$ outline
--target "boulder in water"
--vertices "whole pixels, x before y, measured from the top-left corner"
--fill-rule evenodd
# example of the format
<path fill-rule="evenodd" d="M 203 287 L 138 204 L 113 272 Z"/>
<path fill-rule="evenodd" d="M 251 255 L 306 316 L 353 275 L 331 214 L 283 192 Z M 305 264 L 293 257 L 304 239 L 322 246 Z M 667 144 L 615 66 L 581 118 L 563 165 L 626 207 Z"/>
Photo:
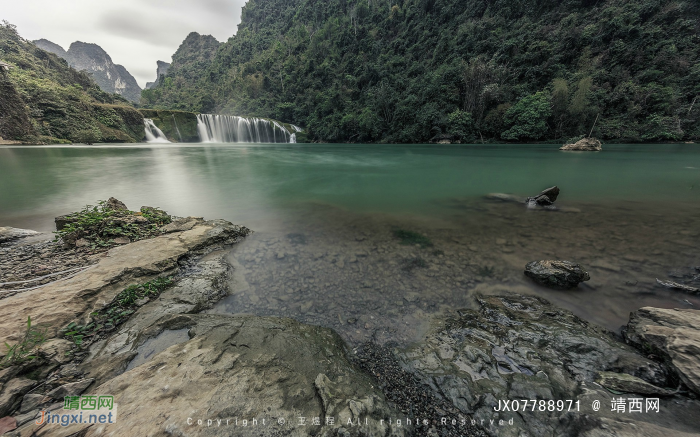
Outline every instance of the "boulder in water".
<path fill-rule="evenodd" d="M 584 138 L 574 143 L 566 144 L 562 146 L 559 150 L 570 151 L 602 151 L 602 145 L 600 141 L 595 138 Z"/>
<path fill-rule="evenodd" d="M 588 272 L 583 269 L 580 265 L 569 261 L 547 260 L 529 262 L 525 268 L 525 275 L 539 283 L 546 286 L 559 289 L 569 289 L 575 287 L 580 283 L 590 279 Z"/>
<path fill-rule="evenodd" d="M 553 186 L 544 190 L 539 194 L 533 197 L 528 197 L 526 200 L 526 204 L 528 208 L 543 207 L 547 209 L 556 209 L 553 204 L 557 200 L 560 190 L 557 186 Z"/>

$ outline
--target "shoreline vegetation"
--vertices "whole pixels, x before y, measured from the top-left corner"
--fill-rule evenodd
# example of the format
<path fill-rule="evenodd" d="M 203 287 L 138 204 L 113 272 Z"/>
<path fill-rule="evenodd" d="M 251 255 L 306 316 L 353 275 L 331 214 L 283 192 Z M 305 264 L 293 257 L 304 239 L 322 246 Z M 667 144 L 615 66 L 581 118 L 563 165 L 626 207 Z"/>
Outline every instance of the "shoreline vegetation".
<path fill-rule="evenodd" d="M 135 105 L 116 94 L 104 93 L 88 74 L 71 69 L 66 61 L 20 37 L 15 27 L 5 21 L 0 27 L 0 59 L 9 69 L 0 68 L 0 136 L 6 141 L 21 141 L 27 144 L 140 142 L 144 139 L 142 118 L 155 114 L 156 123 L 171 141 L 188 142 L 197 138 L 193 117 L 201 112 L 274 119 L 304 127 L 298 142 L 347 143 L 478 143 L 573 143 L 587 135 L 608 143 L 680 143 L 700 140 L 699 67 L 697 32 L 700 25 L 700 4 L 685 0 L 668 5 L 659 0 L 630 3 L 622 0 L 543 2 L 533 5 L 447 0 L 439 5 L 434 0 L 402 1 L 394 5 L 361 0 L 353 6 L 340 0 L 322 4 L 276 0 L 251 0 L 244 7 L 238 33 L 222 44 L 209 35 L 189 34 L 173 56 L 173 63 Z M 657 29 L 671 29 L 661 36 Z"/>
<path fill-rule="evenodd" d="M 280 317 L 213 313 L 208 311 L 224 298 L 240 293 L 242 265 L 228 261 L 227 252 L 252 234 L 249 229 L 221 220 L 173 217 L 158 208 L 142 207 L 136 213 L 114 198 L 56 218 L 57 238 L 52 242 L 34 232 L 3 227 L 0 248 L 15 265 L 14 277 L 4 277 L 2 287 L 25 285 L 0 301 L 7 316 L 0 321 L 0 339 L 6 346 L 0 361 L 0 418 L 9 436 L 28 435 L 40 428 L 34 421 L 44 409 L 61 415 L 64 396 L 111 394 L 119 405 L 119 421 L 137 424 L 143 435 L 163 431 L 200 434 L 196 419 L 182 414 L 195 403 L 213 420 L 240 419 L 238 411 L 267 424 L 265 428 L 232 427 L 226 431 L 247 436 L 298 431 L 297 416 L 335 419 L 318 425 L 326 434 L 369 435 L 517 436 L 522 432 L 561 435 L 594 435 L 598 432 L 692 435 L 699 430 L 691 412 L 700 410 L 700 357 L 693 345 L 700 344 L 700 311 L 642 308 L 633 312 L 620 335 L 590 323 L 540 297 L 524 295 L 503 285 L 497 294 L 476 294 L 476 307 L 440 311 L 431 316 L 428 329 L 416 340 L 404 345 L 381 344 L 369 338 L 353 346 L 331 329 Z M 525 273 L 546 285 L 553 276 L 566 280 L 566 289 L 590 278 L 587 271 L 566 261 L 542 261 L 528 265 Z M 391 237 L 399 247 L 445 255 L 436 242 L 419 232 L 393 227 Z M 653 418 L 631 424 L 608 406 L 620 398 L 640 398 Z M 66 251 L 88 255 L 77 274 L 61 277 L 31 268 L 34 259 L 61 269 Z M 504 409 L 504 399 L 528 399 L 545 409 Z M 548 207 L 557 200 L 558 189 L 553 187 L 530 199 Z M 92 435 L 97 431 L 84 424 L 74 424 L 70 431 Z M 118 435 L 133 435 L 132 425 L 109 428 Z M 405 269 L 405 275 L 429 267 L 425 263 Z M 291 399 L 283 393 L 300 393 Z"/>

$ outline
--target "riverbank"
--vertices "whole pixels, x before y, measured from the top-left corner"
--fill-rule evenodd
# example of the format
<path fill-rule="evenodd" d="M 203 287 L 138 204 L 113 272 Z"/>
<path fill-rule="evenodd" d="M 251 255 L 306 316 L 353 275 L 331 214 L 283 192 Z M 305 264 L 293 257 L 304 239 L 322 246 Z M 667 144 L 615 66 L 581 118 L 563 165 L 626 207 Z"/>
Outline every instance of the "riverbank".
<path fill-rule="evenodd" d="M 599 435 L 602 429 L 621 435 L 691 435 L 699 431 L 692 419 L 700 410 L 698 395 L 697 310 L 685 310 L 682 320 L 663 310 L 639 311 L 627 325 L 626 338 L 641 350 L 630 347 L 612 333 L 536 297 L 513 293 L 523 291 L 503 280 L 488 296 L 475 287 L 474 305 L 431 308 L 402 321 L 403 329 L 413 333 L 402 338 L 371 313 L 391 319 L 393 310 L 415 303 L 422 307 L 431 284 L 458 285 L 445 273 L 463 270 L 445 239 L 448 235 L 469 253 L 492 252 L 488 241 L 467 241 L 454 229 L 444 229 L 444 236 L 388 228 L 389 240 L 378 240 L 376 224 L 366 221 L 351 226 L 339 219 L 335 224 L 355 236 L 351 245 L 376 244 L 378 249 L 362 252 L 338 240 L 337 254 L 316 253 L 316 261 L 303 255 L 317 236 L 312 234 L 292 234 L 279 241 L 259 240 L 245 228 L 227 222 L 188 218 L 174 220 L 162 234 L 95 253 L 96 264 L 75 276 L 3 299 L 2 342 L 21 343 L 30 316 L 33 329 L 45 330 L 48 341 L 39 345 L 38 357 L 0 370 L 0 422 L 19 426 L 8 435 L 57 435 L 58 426 L 33 422 L 40 410 L 62 413 L 62 395 L 112 395 L 119 406 L 118 423 L 105 428 L 116 435 L 165 432 L 187 435 L 336 435 Z M 313 302 L 294 317 L 309 322 L 303 314 L 325 314 L 319 305 L 325 291 L 329 300 L 369 303 L 359 318 L 343 317 L 336 334 L 322 317 L 309 324 L 285 318 L 285 299 L 267 317 L 240 299 L 259 304 L 277 301 L 274 288 L 251 281 L 251 267 L 261 264 L 272 277 L 294 279 L 321 287 L 315 299 L 305 291 L 291 291 Z M 339 275 L 323 264 L 328 260 L 351 276 L 336 278 L 352 285 L 354 270 L 361 274 L 364 265 L 393 260 L 397 249 L 410 262 L 394 266 L 412 288 L 393 286 L 391 266 L 384 274 L 390 282 L 379 290 L 388 306 L 375 308 L 366 292 L 356 301 L 322 275 Z M 636 415 L 611 411 L 613 398 L 659 398 L 659 412 Z M 467 261 L 464 276 L 476 285 L 491 275 L 502 276 L 502 265 L 471 267 Z M 90 319 L 109 312 L 113 307 L 129 313 L 111 329 L 88 327 Z M 503 401 L 528 401 L 545 402 L 545 413 L 503 411 Z M 156 278 L 169 278 L 166 286 L 123 303 L 135 283 L 147 290 Z M 60 429 L 60 435 L 101 433 L 102 426 L 75 424 Z M 532 220 L 573 220 L 571 214 L 536 212 Z M 511 255 L 516 251 L 508 238 L 494 243 Z M 281 265 L 273 269 L 262 261 L 268 254 Z M 486 204 L 487 209 L 502 214 L 503 203 Z M 21 238 L 2 248 L 23 247 Z M 260 253 L 259 242 L 276 246 Z M 501 226 L 495 213 L 489 226 Z M 315 270 L 311 277 L 297 267 Z M 367 283 L 380 283 L 365 273 Z M 600 412 L 593 409 L 594 401 L 601 402 Z M 415 262 L 417 255 L 431 265 Z M 330 230 L 318 227 L 319 236 Z"/>

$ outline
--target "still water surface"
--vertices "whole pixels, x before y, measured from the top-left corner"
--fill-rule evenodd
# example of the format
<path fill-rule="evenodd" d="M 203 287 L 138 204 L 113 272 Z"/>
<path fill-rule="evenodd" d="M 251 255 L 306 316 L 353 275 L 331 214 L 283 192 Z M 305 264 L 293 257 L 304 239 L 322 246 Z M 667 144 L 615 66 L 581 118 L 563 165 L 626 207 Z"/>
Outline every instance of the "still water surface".
<path fill-rule="evenodd" d="M 214 312 L 281 315 L 336 328 L 347 340 L 410 341 L 426 328 L 431 314 L 473 304 L 478 294 L 514 291 L 540 295 L 612 330 L 625 323 L 630 311 L 645 305 L 700 309 L 699 298 L 656 286 L 655 278 L 691 281 L 700 262 L 700 147 L 696 145 L 607 145 L 602 153 L 561 152 L 553 145 L 453 146 L 418 145 L 204 145 L 61 146 L 0 148 L 0 225 L 52 231 L 54 217 L 114 195 L 134 210 L 143 205 L 158 206 L 175 215 L 226 219 L 256 231 L 228 256 L 236 269 L 233 294 L 214 308 Z M 528 261 L 549 258 L 572 259 L 591 271 L 592 281 L 571 292 L 551 291 L 532 284 L 521 272 Z M 483 195 L 494 192 L 531 195 L 555 184 L 563 190 L 557 204 L 570 209 L 569 213 L 528 211 L 519 205 L 485 200 Z M 403 246 L 393 233 L 400 228 L 427 235 L 432 246 Z"/>

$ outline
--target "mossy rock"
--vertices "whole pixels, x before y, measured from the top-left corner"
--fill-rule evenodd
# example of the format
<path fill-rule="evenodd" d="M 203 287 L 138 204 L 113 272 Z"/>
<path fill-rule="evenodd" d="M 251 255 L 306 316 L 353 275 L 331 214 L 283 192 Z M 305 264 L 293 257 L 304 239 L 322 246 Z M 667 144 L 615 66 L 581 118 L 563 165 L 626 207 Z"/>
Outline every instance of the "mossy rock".
<path fill-rule="evenodd" d="M 197 122 L 196 113 L 183 111 L 171 110 L 139 109 L 143 118 L 152 119 L 154 123 L 166 136 L 171 142 L 199 142 L 200 140 L 197 128 Z M 141 128 L 143 132 L 143 123 L 141 119 Z"/>

